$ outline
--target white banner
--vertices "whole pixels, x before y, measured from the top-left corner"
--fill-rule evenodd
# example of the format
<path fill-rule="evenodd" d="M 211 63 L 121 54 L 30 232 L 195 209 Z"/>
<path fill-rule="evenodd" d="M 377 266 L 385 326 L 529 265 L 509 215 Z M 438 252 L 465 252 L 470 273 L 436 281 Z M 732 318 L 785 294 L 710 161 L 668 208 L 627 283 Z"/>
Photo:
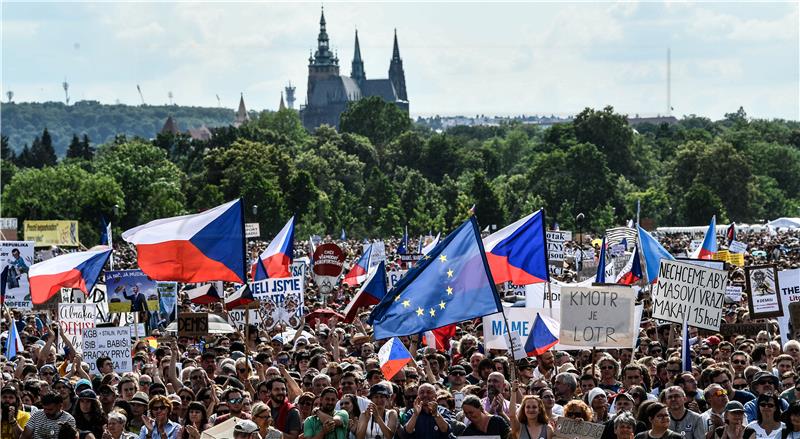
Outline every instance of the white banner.
<path fill-rule="evenodd" d="M 680 323 L 687 321 L 690 326 L 712 330 L 718 330 L 722 320 L 722 311 L 727 283 L 727 271 L 708 268 L 685 262 L 662 259 L 660 263 L 658 280 L 652 294 L 653 302 L 653 318 L 671 322 Z"/>
<path fill-rule="evenodd" d="M 245 223 L 245 237 L 248 238 L 255 238 L 260 237 L 260 224 L 258 223 Z"/>
<path fill-rule="evenodd" d="M 304 296 L 303 279 L 298 276 L 293 277 L 267 279 L 257 282 L 251 283 L 250 288 L 255 299 L 259 302 L 258 317 L 266 328 L 271 328 L 280 323 L 293 328 L 298 326 L 303 314 Z"/>
<path fill-rule="evenodd" d="M 96 327 L 97 308 L 97 304 L 65 304 L 61 303 L 58 308 L 59 316 L 58 322 L 59 326 L 59 331 L 64 333 L 78 352 L 83 352 L 83 333 L 85 329 Z M 59 336 L 59 348 L 64 349 L 62 341 Z"/>
<path fill-rule="evenodd" d="M 512 331 L 517 331 L 520 335 L 523 345 L 527 339 L 537 312 L 552 319 L 556 322 L 560 321 L 560 309 L 538 308 L 504 307 L 505 316 Z M 507 329 L 502 312 L 483 317 L 484 349 L 509 349 L 506 340 Z M 635 308 L 633 328 L 640 328 L 643 307 L 638 304 Z M 569 345 L 564 342 L 556 345 L 553 349 L 558 350 L 580 350 L 586 347 Z M 618 348 L 616 345 L 605 346 L 597 344 L 596 349 Z M 633 337 L 633 342 L 629 348 L 634 348 L 637 337 Z"/>
<path fill-rule="evenodd" d="M 34 241 L 0 241 L 0 272 L 8 266 L 8 271 L 6 283 L 6 290 L 5 303 L 9 308 L 21 310 L 30 310 L 32 307 L 28 276 L 29 267 L 33 264 L 34 258 Z"/>
<path fill-rule="evenodd" d="M 780 289 L 783 312 L 783 316 L 778 317 L 782 342 L 783 346 L 789 339 L 793 339 L 789 335 L 789 324 L 790 320 L 789 305 L 792 303 L 796 303 L 800 302 L 800 269 L 778 271 L 778 277 Z M 796 334 L 800 328 L 794 328 Z"/>
<path fill-rule="evenodd" d="M 110 357 L 114 365 L 114 372 L 119 373 L 128 372 L 132 372 L 131 353 L 131 327 L 106 327 L 102 328 L 90 328 L 84 329 L 83 336 L 83 356 L 84 360 L 89 366 L 90 370 L 90 374 L 98 374 L 96 360 L 101 357 Z"/>
<path fill-rule="evenodd" d="M 563 290 L 563 299 L 561 303 L 561 313 L 559 338 L 561 342 L 577 346 L 594 347 L 599 345 L 625 348 L 634 345 L 638 331 L 633 326 L 636 295 L 632 288 L 623 286 L 605 287 L 594 286 L 586 288 L 567 288 Z"/>

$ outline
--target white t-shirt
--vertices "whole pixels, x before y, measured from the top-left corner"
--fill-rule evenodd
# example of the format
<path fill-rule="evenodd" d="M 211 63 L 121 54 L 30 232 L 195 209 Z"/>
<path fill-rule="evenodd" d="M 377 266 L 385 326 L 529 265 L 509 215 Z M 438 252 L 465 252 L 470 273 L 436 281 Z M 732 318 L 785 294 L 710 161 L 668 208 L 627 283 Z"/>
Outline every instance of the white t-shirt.
<path fill-rule="evenodd" d="M 777 439 L 781 437 L 782 430 L 785 428 L 785 424 L 781 422 L 780 427 L 775 429 L 768 434 L 761 426 L 759 426 L 757 421 L 749 423 L 746 427 L 754 430 L 756 434 L 754 439 Z"/>

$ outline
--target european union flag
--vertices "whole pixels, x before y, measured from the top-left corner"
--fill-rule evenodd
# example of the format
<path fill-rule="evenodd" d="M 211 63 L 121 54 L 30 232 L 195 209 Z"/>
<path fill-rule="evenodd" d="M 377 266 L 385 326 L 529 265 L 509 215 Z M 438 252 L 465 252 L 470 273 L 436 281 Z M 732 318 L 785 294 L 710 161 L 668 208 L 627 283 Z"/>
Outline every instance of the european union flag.
<path fill-rule="evenodd" d="M 408 272 L 372 311 L 367 323 L 373 325 L 375 339 L 383 339 L 395 336 L 403 336 L 420 333 L 447 325 L 495 313 L 502 309 L 498 295 L 488 265 L 476 221 L 473 215 L 424 257 L 419 264 Z"/>

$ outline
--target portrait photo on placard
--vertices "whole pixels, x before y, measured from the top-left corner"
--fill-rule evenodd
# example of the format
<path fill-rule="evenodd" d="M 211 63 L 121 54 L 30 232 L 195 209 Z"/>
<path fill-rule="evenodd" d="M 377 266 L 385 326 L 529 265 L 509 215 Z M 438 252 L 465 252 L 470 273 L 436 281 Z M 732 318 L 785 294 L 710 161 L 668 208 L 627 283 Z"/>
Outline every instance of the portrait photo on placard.
<path fill-rule="evenodd" d="M 770 265 L 745 267 L 748 297 L 748 302 L 750 310 L 750 315 L 752 319 L 777 317 L 783 316 L 783 310 L 781 302 L 780 291 L 776 266 Z"/>

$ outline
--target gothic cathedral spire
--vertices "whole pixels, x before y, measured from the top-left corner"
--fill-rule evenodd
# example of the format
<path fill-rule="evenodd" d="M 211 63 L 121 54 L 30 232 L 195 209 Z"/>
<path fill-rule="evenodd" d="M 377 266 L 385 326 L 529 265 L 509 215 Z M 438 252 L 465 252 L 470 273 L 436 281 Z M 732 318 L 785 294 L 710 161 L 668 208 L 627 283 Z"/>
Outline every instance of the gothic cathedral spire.
<path fill-rule="evenodd" d="M 389 70 L 389 77 L 395 89 L 398 99 L 402 101 L 408 101 L 406 89 L 405 78 L 402 60 L 400 56 L 396 30 L 395 28 L 393 52 Z"/>
<path fill-rule="evenodd" d="M 351 68 L 351 76 L 355 81 L 360 82 L 364 81 L 366 78 L 363 61 L 361 55 L 360 47 L 357 29 L 355 32 L 355 43 L 354 54 L 352 63 Z"/>

